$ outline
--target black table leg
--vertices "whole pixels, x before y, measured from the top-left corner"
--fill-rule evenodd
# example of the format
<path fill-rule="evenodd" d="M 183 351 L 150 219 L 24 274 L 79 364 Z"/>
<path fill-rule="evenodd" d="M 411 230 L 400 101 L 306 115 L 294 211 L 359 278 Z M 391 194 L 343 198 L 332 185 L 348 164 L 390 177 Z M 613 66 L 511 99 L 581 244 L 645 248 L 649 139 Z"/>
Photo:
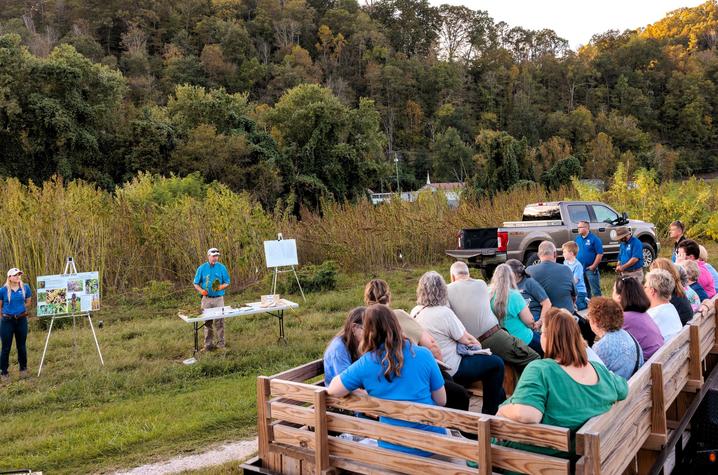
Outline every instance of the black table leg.
<path fill-rule="evenodd" d="M 199 345 L 198 336 L 199 326 L 198 322 L 194 322 L 194 351 L 193 356 L 196 355 L 199 350 Z"/>
<path fill-rule="evenodd" d="M 278 318 L 279 326 L 279 336 L 278 341 L 282 343 L 287 344 L 287 340 L 285 336 L 284 321 L 283 316 L 284 312 L 285 311 L 281 310 L 274 314 L 273 315 Z"/>

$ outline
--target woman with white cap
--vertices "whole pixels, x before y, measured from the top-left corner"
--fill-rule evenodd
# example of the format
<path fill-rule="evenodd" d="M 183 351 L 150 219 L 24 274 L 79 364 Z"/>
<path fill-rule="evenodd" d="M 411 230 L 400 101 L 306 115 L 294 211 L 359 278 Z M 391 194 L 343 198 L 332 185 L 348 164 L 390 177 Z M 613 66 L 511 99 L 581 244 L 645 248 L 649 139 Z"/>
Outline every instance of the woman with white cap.
<path fill-rule="evenodd" d="M 0 323 L 0 338 L 1 342 L 0 361 L 0 379 L 4 382 L 9 381 L 9 357 L 14 336 L 17 346 L 18 360 L 21 377 L 25 377 L 27 373 L 27 363 L 26 340 L 28 332 L 27 309 L 31 303 L 32 292 L 29 285 L 23 283 L 21 277 L 24 273 L 16 268 L 11 268 L 7 273 L 6 283 L 0 289 L 0 312 L 2 316 Z"/>

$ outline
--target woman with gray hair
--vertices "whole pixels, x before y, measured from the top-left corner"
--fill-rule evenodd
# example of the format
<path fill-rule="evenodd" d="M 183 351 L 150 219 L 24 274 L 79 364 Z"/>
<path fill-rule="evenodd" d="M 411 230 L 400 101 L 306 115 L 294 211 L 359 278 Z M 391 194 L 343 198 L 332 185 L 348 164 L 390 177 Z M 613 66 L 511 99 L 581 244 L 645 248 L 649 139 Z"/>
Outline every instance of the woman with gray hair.
<path fill-rule="evenodd" d="M 646 276 L 644 288 L 649 299 L 651 305 L 647 312 L 655 322 L 666 342 L 682 330 L 682 325 L 676 308 L 670 304 L 670 299 L 675 287 L 675 283 L 673 278 L 669 272 L 663 269 L 653 269 Z"/>
<path fill-rule="evenodd" d="M 411 312 L 411 316 L 434 337 L 441 351 L 443 363 L 448 367 L 447 371 L 457 383 L 466 386 L 480 380 L 483 384 L 483 402 L 482 413 L 495 414 L 499 405 L 506 397 L 503 389 L 504 367 L 503 361 L 499 356 L 482 354 L 462 355 L 458 353 L 457 344 L 480 346 L 478 340 L 468 333 L 462 323 L 448 305 L 448 293 L 447 286 L 441 275 L 434 271 L 426 272 L 420 279 L 417 288 L 417 305 Z"/>

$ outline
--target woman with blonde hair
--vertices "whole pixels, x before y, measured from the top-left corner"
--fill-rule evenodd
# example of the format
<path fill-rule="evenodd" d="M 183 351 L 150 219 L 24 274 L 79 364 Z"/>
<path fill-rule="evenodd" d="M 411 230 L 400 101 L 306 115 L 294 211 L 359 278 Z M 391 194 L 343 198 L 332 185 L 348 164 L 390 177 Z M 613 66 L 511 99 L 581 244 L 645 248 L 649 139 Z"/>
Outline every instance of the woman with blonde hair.
<path fill-rule="evenodd" d="M 513 394 L 500 408 L 497 415 L 524 423 L 539 423 L 569 428 L 573 434 L 590 418 L 607 412 L 615 402 L 625 399 L 628 393 L 628 387 L 625 379 L 612 373 L 602 364 L 589 360 L 584 342 L 578 325 L 571 314 L 563 309 L 553 308 L 546 314 L 541 337 L 541 344 L 544 350 L 545 358 L 531 362 L 524 371 Z M 516 443 L 505 443 L 502 445 L 517 446 L 532 449 Z"/>
<path fill-rule="evenodd" d="M 534 330 L 534 318 L 526 302 L 517 287 L 513 270 L 508 264 L 501 264 L 496 268 L 491 281 L 490 292 L 490 299 L 491 307 L 501 326 L 510 334 L 522 341 L 543 357 L 543 351 L 540 344 L 540 333 Z"/>
<path fill-rule="evenodd" d="M 458 353 L 457 343 L 480 349 L 479 341 L 466 331 L 465 327 L 448 305 L 448 289 L 443 277 L 435 271 L 426 272 L 420 279 L 417 288 L 417 305 L 411 310 L 411 316 L 434 337 L 440 349 L 443 363 L 448 367 L 447 371 L 456 383 L 467 386 L 478 380 L 483 381 L 483 403 L 482 412 L 486 414 L 495 414 L 499 404 L 506 398 L 503 388 L 504 368 L 503 360 L 495 355 L 478 354 L 462 355 Z"/>
<path fill-rule="evenodd" d="M 676 309 L 679 315 L 682 324 L 684 325 L 693 317 L 694 309 L 687 295 L 686 289 L 683 284 L 681 277 L 680 267 L 669 259 L 665 258 L 657 258 L 651 263 L 650 270 L 659 269 L 665 270 L 672 276 L 675 283 L 675 287 L 671 297 L 670 302 Z"/>
<path fill-rule="evenodd" d="M 14 336 L 17 348 L 20 377 L 27 377 L 27 359 L 26 342 L 28 331 L 27 310 L 31 303 L 32 291 L 29 285 L 22 282 L 21 277 L 24 273 L 16 268 L 11 268 L 7 273 L 6 283 L 0 289 L 0 313 L 2 317 L 0 323 L 0 338 L 1 342 L 0 359 L 0 381 L 5 382 L 9 381 L 9 357 Z"/>

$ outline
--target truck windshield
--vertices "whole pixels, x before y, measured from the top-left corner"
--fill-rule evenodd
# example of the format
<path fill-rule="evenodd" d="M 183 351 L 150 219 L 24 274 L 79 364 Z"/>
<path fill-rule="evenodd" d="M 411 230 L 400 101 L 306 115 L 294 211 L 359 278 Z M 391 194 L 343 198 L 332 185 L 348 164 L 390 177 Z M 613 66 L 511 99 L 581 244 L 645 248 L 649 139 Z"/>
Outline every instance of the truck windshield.
<path fill-rule="evenodd" d="M 524 221 L 558 220 L 561 220 L 560 206 L 556 204 L 557 205 L 529 205 L 525 207 L 522 219 Z"/>

